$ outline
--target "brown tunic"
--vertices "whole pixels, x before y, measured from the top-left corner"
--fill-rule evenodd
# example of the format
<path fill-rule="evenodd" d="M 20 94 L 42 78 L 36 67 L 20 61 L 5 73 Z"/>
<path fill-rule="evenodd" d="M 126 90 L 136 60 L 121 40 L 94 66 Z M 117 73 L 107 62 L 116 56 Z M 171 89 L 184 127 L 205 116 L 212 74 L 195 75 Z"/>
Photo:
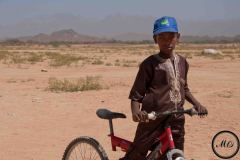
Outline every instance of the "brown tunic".
<path fill-rule="evenodd" d="M 176 65 L 178 68 L 179 76 L 178 80 L 179 85 L 180 99 L 176 105 L 181 108 L 183 106 L 185 99 L 185 92 L 189 92 L 187 81 L 187 72 L 189 66 L 185 58 L 181 56 L 176 54 L 177 60 L 173 60 L 173 57 L 170 58 L 173 63 L 168 63 L 169 59 L 165 59 L 160 56 L 160 54 L 155 54 L 157 55 L 152 55 L 143 61 L 140 66 L 138 73 L 132 88 L 130 92 L 129 98 L 135 101 L 142 103 L 142 109 L 148 112 L 155 111 L 163 111 L 175 108 L 175 102 L 171 100 L 171 96 L 170 93 L 172 89 L 172 77 L 170 73 L 171 71 L 170 65 Z M 174 75 L 177 72 L 174 70 Z"/>
<path fill-rule="evenodd" d="M 156 111 L 160 112 L 168 110 L 172 110 L 176 108 L 183 108 L 186 93 L 190 92 L 188 88 L 187 81 L 187 74 L 189 66 L 185 58 L 175 53 L 171 58 L 165 58 L 160 54 L 156 54 L 150 56 L 144 60 L 141 64 L 137 75 L 129 96 L 130 99 L 142 103 L 142 107 L 141 110 L 145 110 L 147 112 Z M 127 152 L 126 158 L 132 160 L 142 160 L 153 143 L 154 143 L 155 139 L 160 133 L 163 129 L 163 122 L 166 117 L 161 118 L 147 123 L 139 123 L 137 129 L 132 148 Z M 184 115 L 179 115 L 181 116 L 174 117 L 170 123 L 171 127 L 173 131 L 173 137 L 175 144 L 176 148 L 183 150 L 184 138 L 184 126 L 185 120 Z"/>

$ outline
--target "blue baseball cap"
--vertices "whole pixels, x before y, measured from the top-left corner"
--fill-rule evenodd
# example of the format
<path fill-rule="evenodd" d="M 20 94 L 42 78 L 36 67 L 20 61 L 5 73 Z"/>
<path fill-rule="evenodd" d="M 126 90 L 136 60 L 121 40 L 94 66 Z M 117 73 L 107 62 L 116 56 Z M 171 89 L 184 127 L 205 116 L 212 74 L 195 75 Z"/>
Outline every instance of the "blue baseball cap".
<path fill-rule="evenodd" d="M 163 32 L 178 32 L 178 28 L 176 19 L 173 17 L 163 16 L 165 17 L 162 17 L 156 20 L 154 24 L 153 35 L 155 35 L 159 34 Z"/>

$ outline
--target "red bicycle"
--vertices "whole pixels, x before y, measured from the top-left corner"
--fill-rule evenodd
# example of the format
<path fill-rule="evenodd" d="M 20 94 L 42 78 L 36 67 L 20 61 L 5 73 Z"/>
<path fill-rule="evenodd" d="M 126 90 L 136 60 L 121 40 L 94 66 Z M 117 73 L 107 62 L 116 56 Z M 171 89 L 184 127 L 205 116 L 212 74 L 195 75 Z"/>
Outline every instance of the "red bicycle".
<path fill-rule="evenodd" d="M 179 114 L 187 114 L 191 116 L 198 114 L 193 108 L 192 109 L 182 110 L 168 111 L 160 113 L 152 112 L 148 114 L 149 119 L 154 120 L 159 117 L 166 116 L 168 117 L 165 124 L 164 130 L 156 140 L 158 145 L 155 146 L 146 157 L 147 160 L 156 160 L 162 156 L 166 156 L 168 160 L 185 160 L 183 152 L 180 150 L 175 148 L 170 125 L 168 123 L 172 115 Z M 105 151 L 98 141 L 93 138 L 85 136 L 83 136 L 73 140 L 67 147 L 65 150 L 62 160 L 108 160 L 108 157 Z M 99 118 L 103 119 L 107 119 L 109 122 L 110 134 L 108 135 L 111 139 L 112 150 L 115 151 L 118 146 L 122 151 L 126 152 L 129 148 L 131 146 L 132 142 L 121 138 L 114 135 L 113 125 L 112 120 L 118 118 L 127 118 L 123 113 L 112 112 L 106 109 L 98 109 L 96 113 Z"/>

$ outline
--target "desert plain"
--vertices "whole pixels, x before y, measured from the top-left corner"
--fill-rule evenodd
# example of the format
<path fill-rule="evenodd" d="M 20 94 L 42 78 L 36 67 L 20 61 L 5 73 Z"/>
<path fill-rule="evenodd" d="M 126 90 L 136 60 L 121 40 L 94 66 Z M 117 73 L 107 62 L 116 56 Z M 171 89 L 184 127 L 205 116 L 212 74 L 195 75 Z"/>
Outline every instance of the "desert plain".
<path fill-rule="evenodd" d="M 147 57 L 158 52 L 157 46 L 150 44 L 81 44 L 59 45 L 23 44 L 25 45 L 0 45 L 0 114 L 0 160 L 60 160 L 67 145 L 75 138 L 82 136 L 89 136 L 95 138 L 101 143 L 108 155 L 110 160 L 115 160 L 124 155 L 122 151 L 112 152 L 110 144 L 108 122 L 97 117 L 96 110 L 100 108 L 106 108 L 112 111 L 119 112 L 126 114 L 127 118 L 114 120 L 114 130 L 116 135 L 129 140 L 133 140 L 137 124 L 131 120 L 130 102 L 128 96 L 138 70 L 139 64 Z M 218 159 L 211 149 L 212 137 L 221 130 L 229 130 L 240 136 L 240 44 L 178 44 L 176 52 L 186 57 L 190 65 L 188 76 L 188 83 L 193 95 L 208 109 L 209 114 L 206 118 L 192 117 L 186 116 L 185 154 L 187 159 L 202 160 L 213 160 Z M 202 55 L 201 51 L 206 48 L 213 48 L 223 52 L 218 55 Z M 77 86 L 83 81 L 87 82 L 94 80 L 94 85 L 83 88 Z M 190 104 L 186 102 L 185 107 L 190 108 Z M 240 159 L 239 152 L 238 154 L 234 160 Z"/>

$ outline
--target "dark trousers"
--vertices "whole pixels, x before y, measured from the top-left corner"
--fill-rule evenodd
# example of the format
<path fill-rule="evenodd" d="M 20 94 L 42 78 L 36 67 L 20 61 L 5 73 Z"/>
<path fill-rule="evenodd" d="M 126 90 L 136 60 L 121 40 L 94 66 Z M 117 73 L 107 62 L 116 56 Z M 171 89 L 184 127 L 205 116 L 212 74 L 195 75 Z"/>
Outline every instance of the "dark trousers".
<path fill-rule="evenodd" d="M 139 123 L 135 136 L 133 143 L 133 144 L 128 151 L 125 156 L 122 160 L 144 160 L 147 158 L 145 158 L 148 152 L 153 145 L 156 144 L 156 138 L 161 134 L 164 129 L 165 124 L 164 119 L 158 119 L 160 120 L 151 121 L 148 123 Z M 184 138 L 185 132 L 184 128 L 185 118 L 182 114 L 182 116 L 176 117 L 172 117 L 171 121 L 169 123 L 170 127 L 171 126 L 173 138 L 175 145 L 176 148 L 182 150 L 183 152 L 184 148 Z M 162 160 L 165 158 L 161 158 L 158 160 Z"/>

